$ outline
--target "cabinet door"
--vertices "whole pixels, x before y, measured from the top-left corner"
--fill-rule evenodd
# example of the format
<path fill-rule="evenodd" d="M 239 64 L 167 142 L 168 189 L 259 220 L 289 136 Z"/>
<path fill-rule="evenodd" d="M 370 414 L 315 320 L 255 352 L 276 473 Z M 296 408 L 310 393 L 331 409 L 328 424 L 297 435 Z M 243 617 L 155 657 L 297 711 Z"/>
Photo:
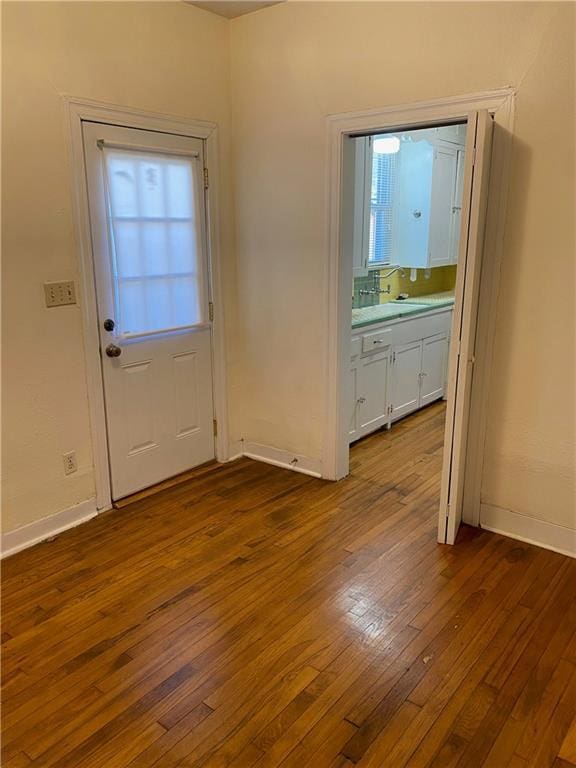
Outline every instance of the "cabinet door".
<path fill-rule="evenodd" d="M 421 384 L 420 405 L 424 406 L 444 396 L 446 373 L 448 342 L 448 334 L 439 334 L 423 340 L 422 345 Z"/>
<path fill-rule="evenodd" d="M 369 355 L 359 360 L 358 367 L 358 437 L 364 436 L 388 423 L 389 419 L 388 410 L 389 401 L 388 394 L 388 381 L 389 375 L 390 353 L 389 349 L 382 352 Z"/>
<path fill-rule="evenodd" d="M 419 405 L 420 385 L 419 387 L 421 365 L 422 347 L 421 340 L 396 347 L 394 351 L 394 360 L 391 371 L 392 384 L 391 389 L 392 419 L 393 421 L 417 409 Z"/>
<path fill-rule="evenodd" d="M 463 149 L 457 150 L 457 165 L 452 208 L 452 217 L 450 243 L 450 263 L 455 264 L 458 260 L 458 256 L 460 236 L 461 218 L 463 191 L 464 173 L 465 153 Z"/>
<path fill-rule="evenodd" d="M 358 438 L 358 413 L 360 405 L 358 401 L 359 396 L 358 383 L 358 365 L 354 362 L 350 368 L 349 391 L 348 407 L 349 421 L 349 442 L 352 442 Z"/>
<path fill-rule="evenodd" d="M 453 148 L 434 148 L 431 199 L 430 232 L 428 247 L 428 267 L 435 267 L 451 263 L 451 238 L 453 229 L 452 220 L 453 216 L 452 212 L 457 166 L 457 150 Z"/>
<path fill-rule="evenodd" d="M 399 266 L 424 268 L 428 266 L 428 250 L 431 204 L 433 154 L 434 150 L 431 144 L 425 140 L 415 142 L 403 142 L 400 148 L 397 183 L 393 206 L 392 237 L 392 261 Z"/>

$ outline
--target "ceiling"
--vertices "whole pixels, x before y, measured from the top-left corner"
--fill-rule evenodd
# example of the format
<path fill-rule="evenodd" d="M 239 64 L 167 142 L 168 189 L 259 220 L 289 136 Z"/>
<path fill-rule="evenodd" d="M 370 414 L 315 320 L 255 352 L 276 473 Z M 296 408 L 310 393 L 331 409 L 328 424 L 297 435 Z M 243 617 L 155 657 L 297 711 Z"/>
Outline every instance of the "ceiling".
<path fill-rule="evenodd" d="M 249 2 L 242 0 L 209 0 L 202 2 L 194 0 L 186 0 L 190 4 L 230 19 L 256 11 L 266 7 L 276 5 L 285 0 L 274 0 L 270 1 L 264 0 Z"/>

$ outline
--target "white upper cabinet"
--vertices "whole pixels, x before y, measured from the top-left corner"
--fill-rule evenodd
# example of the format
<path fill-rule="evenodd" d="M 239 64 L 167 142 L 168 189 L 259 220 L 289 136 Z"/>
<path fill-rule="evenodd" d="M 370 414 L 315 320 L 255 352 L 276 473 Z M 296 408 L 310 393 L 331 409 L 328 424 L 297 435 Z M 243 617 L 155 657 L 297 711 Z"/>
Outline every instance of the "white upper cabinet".
<path fill-rule="evenodd" d="M 454 214 L 455 193 L 457 173 L 457 150 L 452 147 L 435 147 L 433 153 L 433 162 L 430 225 L 428 243 L 428 267 L 442 266 L 452 262 L 452 254 L 451 249 Z"/>
<path fill-rule="evenodd" d="M 429 266 L 428 259 L 428 249 L 432 202 L 431 195 L 433 182 L 432 178 L 434 149 L 428 141 L 402 143 L 399 153 L 399 167 L 393 205 L 392 240 L 393 261 L 400 266 L 425 268 Z"/>
<path fill-rule="evenodd" d="M 450 264 L 456 264 L 458 260 L 458 254 L 460 234 L 462 204 L 465 160 L 465 153 L 464 149 L 457 149 L 457 162 L 456 179 L 452 209 L 452 222 L 450 240 Z"/>
<path fill-rule="evenodd" d="M 394 204 L 392 235 L 394 262 L 401 266 L 413 268 L 430 268 L 456 263 L 457 254 L 461 198 L 461 179 L 458 174 L 459 158 L 464 152 L 455 144 L 445 141 L 404 141 L 400 147 L 398 179 Z M 460 163 L 463 168 L 463 156 Z"/>

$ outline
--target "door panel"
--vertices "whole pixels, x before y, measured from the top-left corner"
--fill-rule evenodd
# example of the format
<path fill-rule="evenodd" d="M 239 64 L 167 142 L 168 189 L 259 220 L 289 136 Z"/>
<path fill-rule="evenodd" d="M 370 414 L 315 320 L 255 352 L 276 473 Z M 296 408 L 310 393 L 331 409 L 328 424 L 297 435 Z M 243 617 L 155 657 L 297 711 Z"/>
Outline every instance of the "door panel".
<path fill-rule="evenodd" d="M 463 149 L 457 151 L 457 161 L 456 180 L 454 190 L 454 197 L 452 205 L 452 220 L 450 236 L 450 263 L 457 263 L 460 232 L 461 231 L 463 187 L 464 181 L 465 151 Z"/>
<path fill-rule="evenodd" d="M 115 500 L 214 458 L 211 331 L 208 309 L 208 286 L 203 179 L 203 142 L 197 139 L 85 122 L 83 128 L 99 319 L 112 493 Z"/>
<path fill-rule="evenodd" d="M 446 359 L 448 347 L 447 334 L 441 334 L 423 340 L 421 374 L 421 382 L 420 405 L 424 406 L 438 399 L 442 398 L 444 394 L 444 390 L 446 366 Z"/>
<path fill-rule="evenodd" d="M 432 179 L 432 211 L 430 219 L 430 231 L 429 248 L 430 254 L 429 265 L 433 267 L 448 264 L 450 260 L 450 241 L 453 215 L 452 210 L 456 175 L 457 151 L 451 148 L 435 148 Z"/>
<path fill-rule="evenodd" d="M 399 155 L 398 181 L 393 204 L 392 245 L 395 263 L 400 266 L 417 267 L 428 267 L 428 255 L 429 233 L 431 218 L 431 199 L 433 156 L 433 147 L 428 141 L 402 142 Z"/>
<path fill-rule="evenodd" d="M 422 341 L 415 342 L 402 345 L 395 348 L 395 355 L 391 373 L 392 383 L 391 401 L 393 407 L 391 419 L 395 420 L 419 408 L 419 397 L 420 393 L 419 380 L 419 375 L 421 367 Z"/>
<path fill-rule="evenodd" d="M 469 416 L 470 393 L 473 373 L 477 309 L 489 182 L 493 125 L 493 119 L 486 110 L 469 113 L 464 178 L 464 189 L 459 252 L 448 378 L 448 394 L 438 536 L 439 542 L 454 543 L 462 517 L 463 491 Z"/>
<path fill-rule="evenodd" d="M 390 353 L 386 351 L 384 352 L 370 355 L 359 362 L 359 396 L 364 400 L 359 403 L 358 412 L 358 438 L 388 423 L 389 417 L 388 412 L 388 381 Z"/>
<path fill-rule="evenodd" d="M 359 406 L 358 399 L 358 368 L 355 364 L 350 370 L 350 396 L 348 401 L 350 409 L 349 436 L 349 441 L 352 442 L 358 438 L 358 430 L 357 426 L 358 420 L 358 410 Z"/>

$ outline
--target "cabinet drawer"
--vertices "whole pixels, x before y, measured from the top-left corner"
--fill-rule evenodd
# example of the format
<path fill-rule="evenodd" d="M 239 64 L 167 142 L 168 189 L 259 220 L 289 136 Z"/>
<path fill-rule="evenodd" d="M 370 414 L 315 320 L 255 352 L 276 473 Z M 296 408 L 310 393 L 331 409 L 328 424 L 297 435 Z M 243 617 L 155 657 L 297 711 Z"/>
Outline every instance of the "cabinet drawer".
<path fill-rule="evenodd" d="M 449 333 L 450 329 L 452 314 L 451 310 L 437 314 L 431 315 L 426 314 L 397 324 L 395 333 L 394 344 L 404 344 L 409 343 L 441 333 Z"/>
<path fill-rule="evenodd" d="M 363 334 L 362 339 L 362 352 L 365 353 L 381 350 L 392 343 L 392 327 L 380 329 L 371 333 Z"/>

